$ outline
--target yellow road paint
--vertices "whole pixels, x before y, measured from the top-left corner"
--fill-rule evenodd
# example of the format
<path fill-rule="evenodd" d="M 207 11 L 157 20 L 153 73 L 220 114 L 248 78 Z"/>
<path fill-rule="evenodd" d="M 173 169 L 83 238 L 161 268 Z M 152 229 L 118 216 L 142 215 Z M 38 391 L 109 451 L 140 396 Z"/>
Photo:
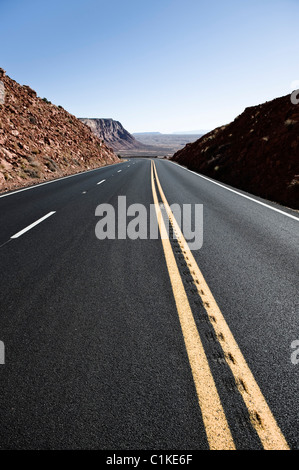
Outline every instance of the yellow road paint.
<path fill-rule="evenodd" d="M 251 422 L 257 433 L 265 450 L 289 450 L 289 447 L 256 381 L 231 331 L 206 282 L 180 229 L 170 208 L 160 183 L 155 165 L 153 164 L 157 184 L 163 203 L 184 256 L 198 292 L 224 353 L 226 361 L 232 372 L 238 389 L 242 396 L 249 413 Z"/>
<path fill-rule="evenodd" d="M 217 390 L 208 362 L 195 322 L 187 296 L 176 262 L 169 239 L 166 235 L 166 229 L 159 204 L 153 176 L 153 161 L 151 167 L 151 174 L 152 190 L 158 222 L 167 266 L 177 309 L 189 360 L 200 406 L 209 445 L 211 450 L 235 450 L 235 446 Z"/>

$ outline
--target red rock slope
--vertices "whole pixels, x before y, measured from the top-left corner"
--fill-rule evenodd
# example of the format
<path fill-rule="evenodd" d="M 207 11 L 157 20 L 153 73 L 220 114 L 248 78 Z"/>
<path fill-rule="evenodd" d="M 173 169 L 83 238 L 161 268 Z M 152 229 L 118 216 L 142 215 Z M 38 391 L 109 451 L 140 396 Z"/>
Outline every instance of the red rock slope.
<path fill-rule="evenodd" d="M 95 136 L 89 128 L 62 108 L 49 103 L 46 99 L 38 98 L 35 92 L 27 86 L 21 86 L 6 75 L 4 71 L 0 68 L 0 80 L 4 86 L 5 92 L 4 104 L 0 104 L 0 191 L 16 188 L 98 167 L 116 162 L 118 158 L 109 147 L 105 145 L 103 141 Z"/>
<path fill-rule="evenodd" d="M 173 156 L 173 160 L 193 170 L 248 192 L 294 208 L 299 210 L 299 104 L 295 105 L 291 103 L 291 97 L 289 95 L 255 107 L 248 108 L 232 123 L 217 129 L 204 136 L 193 144 L 189 144 Z"/>

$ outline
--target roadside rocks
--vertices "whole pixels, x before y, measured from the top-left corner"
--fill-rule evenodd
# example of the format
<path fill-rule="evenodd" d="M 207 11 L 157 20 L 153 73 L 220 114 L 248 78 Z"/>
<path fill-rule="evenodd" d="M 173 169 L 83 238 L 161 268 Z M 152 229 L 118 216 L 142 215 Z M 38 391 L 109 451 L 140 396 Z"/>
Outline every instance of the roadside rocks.
<path fill-rule="evenodd" d="M 22 86 L 7 76 L 4 70 L 0 68 L 0 80 L 5 90 L 5 101 L 0 107 L 0 192 L 58 177 L 113 163 L 119 161 L 113 150 L 103 143 L 101 139 L 97 138 L 89 128 L 61 107 L 56 106 L 45 99 L 38 98 L 36 92 L 28 86 Z"/>

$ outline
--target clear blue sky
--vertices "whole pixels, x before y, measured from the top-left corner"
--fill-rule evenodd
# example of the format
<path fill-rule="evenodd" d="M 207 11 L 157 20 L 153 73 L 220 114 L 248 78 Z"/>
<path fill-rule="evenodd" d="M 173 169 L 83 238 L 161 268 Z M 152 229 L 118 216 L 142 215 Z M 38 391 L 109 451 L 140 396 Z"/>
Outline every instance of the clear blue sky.
<path fill-rule="evenodd" d="M 213 128 L 231 121 L 247 107 L 291 92 L 291 83 L 299 78 L 299 0 L 81 0 L 0 0 L 1 39 L 0 64 L 12 78 L 35 89 L 41 97 L 45 97 L 79 117 L 110 117 L 121 121 L 129 131 L 153 131 L 169 132 Z"/>

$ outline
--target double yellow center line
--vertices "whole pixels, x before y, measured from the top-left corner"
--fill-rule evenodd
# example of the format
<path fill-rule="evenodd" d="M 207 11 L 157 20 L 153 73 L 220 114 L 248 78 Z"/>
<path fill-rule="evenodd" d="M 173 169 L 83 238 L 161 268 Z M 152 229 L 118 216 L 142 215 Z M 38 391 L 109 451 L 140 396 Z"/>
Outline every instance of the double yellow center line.
<path fill-rule="evenodd" d="M 155 181 L 166 212 L 195 285 L 224 354 L 227 363 L 232 372 L 238 389 L 248 410 L 250 421 L 256 431 L 265 450 L 289 450 L 288 445 L 275 419 L 224 318 L 195 260 L 171 210 L 160 183 L 155 164 L 151 160 L 151 184 L 156 213 L 166 262 L 188 356 L 209 445 L 211 450 L 235 450 L 234 442 L 209 364 L 183 283 L 166 229 L 158 198 Z"/>

